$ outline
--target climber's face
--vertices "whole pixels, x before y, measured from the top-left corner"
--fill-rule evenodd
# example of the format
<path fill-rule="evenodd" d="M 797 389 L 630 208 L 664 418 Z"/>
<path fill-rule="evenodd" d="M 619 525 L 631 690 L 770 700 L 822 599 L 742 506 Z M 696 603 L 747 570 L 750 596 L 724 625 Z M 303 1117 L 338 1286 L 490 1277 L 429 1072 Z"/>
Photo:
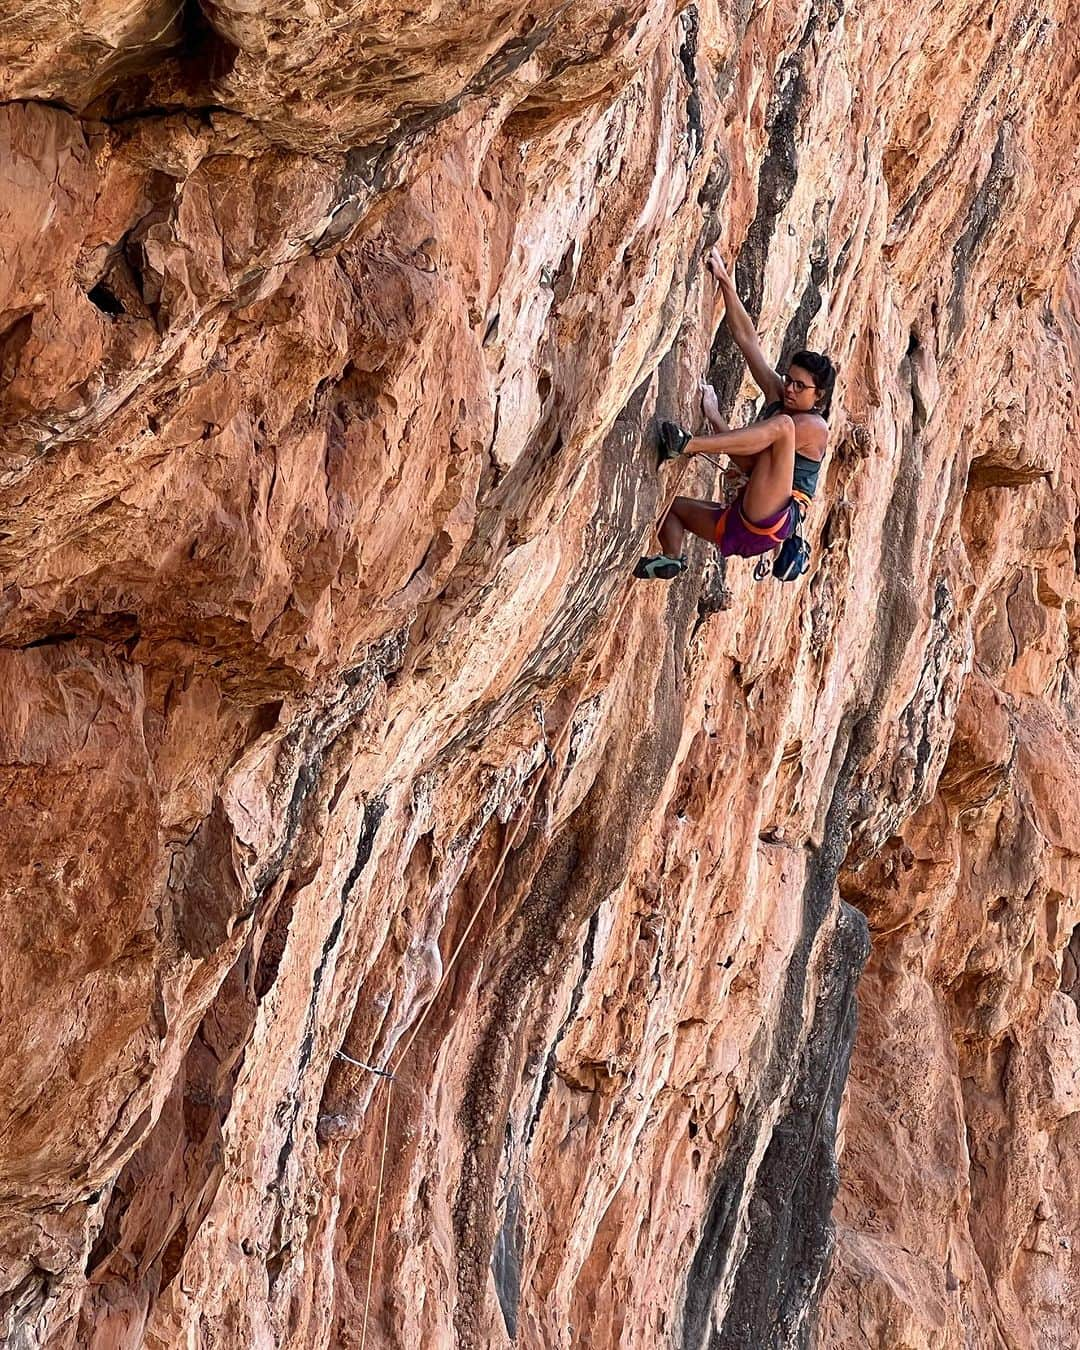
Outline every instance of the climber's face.
<path fill-rule="evenodd" d="M 811 373 L 793 363 L 784 378 L 784 406 L 789 411 L 808 412 L 814 410 L 819 395 Z"/>

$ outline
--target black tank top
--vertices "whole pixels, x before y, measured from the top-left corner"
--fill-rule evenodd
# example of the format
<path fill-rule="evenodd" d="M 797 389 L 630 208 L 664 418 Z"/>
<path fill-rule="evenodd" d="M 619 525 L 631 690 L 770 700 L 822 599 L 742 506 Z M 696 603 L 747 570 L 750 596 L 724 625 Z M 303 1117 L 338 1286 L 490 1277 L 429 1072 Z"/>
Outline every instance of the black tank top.
<path fill-rule="evenodd" d="M 822 462 L 803 455 L 796 451 L 793 480 L 793 490 L 801 493 L 811 499 L 815 496 Z M 766 404 L 757 420 L 764 421 L 783 411 L 783 402 L 773 401 Z"/>

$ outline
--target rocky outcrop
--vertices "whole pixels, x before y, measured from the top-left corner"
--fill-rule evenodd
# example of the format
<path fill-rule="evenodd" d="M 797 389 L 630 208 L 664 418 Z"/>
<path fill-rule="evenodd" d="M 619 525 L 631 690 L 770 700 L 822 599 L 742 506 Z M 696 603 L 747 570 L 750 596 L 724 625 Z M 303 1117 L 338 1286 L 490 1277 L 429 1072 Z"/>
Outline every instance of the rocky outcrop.
<path fill-rule="evenodd" d="M 506 4 L 446 7 L 145 4 L 24 8 L 0 34 L 0 582 L 3 954 L 0 958 L 0 1327 L 13 1347 L 263 1346 L 1033 1346 L 1074 1344 L 1078 1010 L 1077 433 L 1077 5 L 845 6 Z M 809 524 L 816 562 L 800 585 L 760 584 L 695 547 L 690 575 L 667 587 L 628 578 L 669 495 L 717 491 L 707 461 L 654 470 L 655 417 L 691 417 L 706 367 L 735 417 L 752 405 L 699 262 L 718 240 L 772 352 L 827 348 L 842 368 L 827 471 Z"/>

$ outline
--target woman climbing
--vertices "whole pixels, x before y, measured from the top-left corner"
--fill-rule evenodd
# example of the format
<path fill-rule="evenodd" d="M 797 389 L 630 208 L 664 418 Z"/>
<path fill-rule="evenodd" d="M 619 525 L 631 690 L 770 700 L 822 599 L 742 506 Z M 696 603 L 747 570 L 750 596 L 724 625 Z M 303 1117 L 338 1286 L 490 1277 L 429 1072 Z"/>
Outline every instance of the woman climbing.
<path fill-rule="evenodd" d="M 795 531 L 797 505 L 804 507 L 814 495 L 827 438 L 827 424 L 836 372 L 827 356 L 806 350 L 794 354 L 784 375 L 770 366 L 764 356 L 755 328 L 740 300 L 718 250 L 714 246 L 705 261 L 725 300 L 725 320 L 767 402 L 758 420 L 743 429 L 731 431 L 719 413 L 715 391 L 703 382 L 703 409 L 714 434 L 695 437 L 672 422 L 661 422 L 659 463 L 687 454 L 724 452 L 748 478 L 730 505 L 677 496 L 659 528 L 660 555 L 641 558 L 633 574 L 639 578 L 671 580 L 687 569 L 683 546 L 686 531 L 713 542 L 723 555 L 755 556 L 775 548 Z"/>

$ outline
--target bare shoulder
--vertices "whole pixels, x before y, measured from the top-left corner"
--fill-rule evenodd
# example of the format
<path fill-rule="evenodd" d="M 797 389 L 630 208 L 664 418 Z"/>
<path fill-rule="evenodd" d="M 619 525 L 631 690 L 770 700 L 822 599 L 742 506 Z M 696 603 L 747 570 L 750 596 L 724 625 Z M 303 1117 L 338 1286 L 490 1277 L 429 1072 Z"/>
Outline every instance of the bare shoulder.
<path fill-rule="evenodd" d="M 828 437 L 828 424 L 817 412 L 796 412 L 791 415 L 795 428 L 796 450 L 812 458 L 820 459 L 824 455 Z"/>

